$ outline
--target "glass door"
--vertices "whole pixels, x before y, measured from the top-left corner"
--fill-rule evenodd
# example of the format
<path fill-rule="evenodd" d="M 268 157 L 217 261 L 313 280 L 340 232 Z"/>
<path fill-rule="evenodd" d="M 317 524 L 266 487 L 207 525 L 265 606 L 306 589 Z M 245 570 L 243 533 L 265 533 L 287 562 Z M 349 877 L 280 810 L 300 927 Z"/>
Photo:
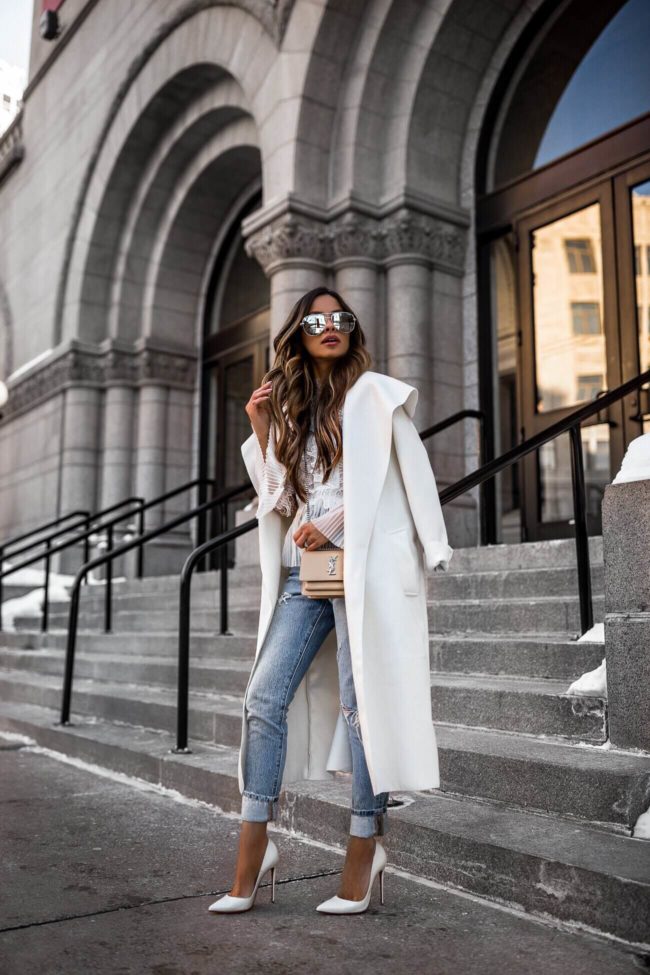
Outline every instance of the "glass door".
<path fill-rule="evenodd" d="M 518 395 L 523 438 L 530 437 L 622 381 L 621 345 L 618 324 L 616 262 L 614 239 L 614 213 L 611 183 L 607 182 L 521 218 L 515 227 L 518 250 L 518 281 L 521 333 Z M 573 535 L 574 531 L 570 445 L 568 433 L 545 445 L 522 462 L 524 536 L 529 540 Z M 587 497 L 588 533 L 601 533 L 601 499 L 622 458 L 624 447 L 621 404 L 617 404 L 581 426 Z"/>
<path fill-rule="evenodd" d="M 207 398 L 207 413 L 203 436 L 207 475 L 216 481 L 216 492 L 247 481 L 248 475 L 241 452 L 241 445 L 251 434 L 251 425 L 244 408 L 253 390 L 258 386 L 269 367 L 269 346 L 268 311 L 255 316 L 258 321 L 247 323 L 250 337 L 228 347 L 227 337 L 221 332 L 220 339 L 224 347 L 213 351 L 213 355 L 205 360 Z M 241 509 L 245 502 L 242 498 L 237 498 L 227 504 L 227 528 L 235 524 L 235 512 Z M 215 510 L 209 520 L 210 537 L 214 537 L 220 530 L 219 515 Z M 234 565 L 235 541 L 229 544 L 229 563 Z M 212 568 L 218 568 L 218 557 L 212 556 Z M 238 337 L 242 337 L 241 324 Z"/>
<path fill-rule="evenodd" d="M 615 180 L 618 274 L 620 301 L 621 337 L 623 381 L 650 369 L 650 159 L 619 176 Z M 626 398 L 623 418 L 627 443 L 639 435 L 650 432 L 650 389 L 646 387 Z"/>

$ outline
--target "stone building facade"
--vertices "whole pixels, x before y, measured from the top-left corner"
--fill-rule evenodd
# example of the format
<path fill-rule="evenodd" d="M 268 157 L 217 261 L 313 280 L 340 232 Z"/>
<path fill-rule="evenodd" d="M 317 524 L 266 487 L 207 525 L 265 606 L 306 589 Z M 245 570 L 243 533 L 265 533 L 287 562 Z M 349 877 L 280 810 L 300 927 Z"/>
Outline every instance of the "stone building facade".
<path fill-rule="evenodd" d="M 271 340 L 297 296 L 323 282 L 340 290 L 357 312 L 377 368 L 415 385 L 420 392 L 416 421 L 421 429 L 464 408 L 484 408 L 495 451 L 509 446 L 530 377 L 518 352 L 512 367 L 517 393 L 508 406 L 499 376 L 499 293 L 490 295 L 490 248 L 535 206 L 554 204 L 583 178 L 578 161 L 563 178 L 573 146 L 561 146 L 559 169 L 542 165 L 560 180 L 544 192 L 537 190 L 536 152 L 546 127 L 590 46 L 629 4 L 603 3 L 596 18 L 584 3 L 507 0 L 291 0 L 141 0 L 66 0 L 59 8 L 61 34 L 51 42 L 39 37 L 40 4 L 35 3 L 30 75 L 22 112 L 0 142 L 0 374 L 10 393 L 0 421 L 0 533 L 10 536 L 72 509 L 98 510 L 132 494 L 150 499 L 201 474 L 227 485 L 243 478 L 238 446 L 248 433 L 243 406 L 267 366 Z M 464 420 L 427 442 L 440 488 L 474 470 L 479 459 L 476 421 Z M 452 546 L 470 545 L 479 539 L 478 497 L 470 493 L 445 509 Z M 524 184 L 534 196 L 512 219 L 485 217 L 501 191 Z M 637 169 L 645 164 L 636 129 L 621 152 Z M 558 62 L 546 57 L 541 73 L 535 59 L 543 42 L 564 55 Z M 612 446 L 612 469 L 617 463 L 635 428 Z M 609 387 L 640 368 L 629 359 L 625 375 L 611 366 Z M 189 493 L 165 505 L 164 517 L 184 509 Z M 539 78 L 547 85 L 547 105 L 532 101 Z M 500 485 L 499 505 L 514 504 L 509 486 Z M 622 127 L 641 114 L 628 108 Z M 605 292 L 612 275 L 604 261 Z"/>

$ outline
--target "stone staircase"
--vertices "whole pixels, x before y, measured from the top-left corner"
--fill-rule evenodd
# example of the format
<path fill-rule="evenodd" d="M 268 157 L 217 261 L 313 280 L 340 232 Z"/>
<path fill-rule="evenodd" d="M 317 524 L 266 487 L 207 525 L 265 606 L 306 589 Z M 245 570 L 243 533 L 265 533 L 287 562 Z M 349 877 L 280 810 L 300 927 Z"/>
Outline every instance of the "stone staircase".
<path fill-rule="evenodd" d="M 386 841 L 390 864 L 425 877 L 556 921 L 569 922 L 636 944 L 650 943 L 650 842 L 629 836 L 632 825 L 650 803 L 650 756 L 609 748 L 606 701 L 595 698 L 569 698 L 564 692 L 573 679 L 601 663 L 603 644 L 576 641 L 580 628 L 573 540 L 456 549 L 449 572 L 428 576 L 432 702 L 440 753 L 442 789 L 391 795 Z M 190 755 L 175 755 L 178 577 L 154 577 L 115 585 L 113 634 L 102 634 L 102 587 L 83 589 L 72 707 L 74 726 L 56 727 L 61 698 L 67 605 L 52 605 L 49 634 L 40 634 L 37 619 L 17 618 L 16 632 L 0 634 L 0 729 L 28 735 L 43 746 L 163 785 L 237 813 L 240 808 L 237 769 L 242 697 L 254 655 L 259 603 L 259 569 L 244 566 L 231 572 L 230 635 L 218 636 L 218 575 L 209 572 L 195 577 L 192 601 Z M 291 783 L 280 802 L 280 824 L 329 843 L 344 843 L 349 823 L 349 776 L 340 774 L 327 781 Z M 595 620 L 604 619 L 602 539 L 590 538 Z"/>

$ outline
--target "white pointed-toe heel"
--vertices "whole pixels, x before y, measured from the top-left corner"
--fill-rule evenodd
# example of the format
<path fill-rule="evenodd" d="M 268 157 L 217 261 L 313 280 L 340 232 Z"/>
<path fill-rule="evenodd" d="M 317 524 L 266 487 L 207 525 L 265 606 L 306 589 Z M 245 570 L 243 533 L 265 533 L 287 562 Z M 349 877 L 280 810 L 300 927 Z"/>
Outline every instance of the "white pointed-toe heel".
<path fill-rule="evenodd" d="M 375 845 L 368 887 L 364 898 L 360 901 L 345 899 L 336 895 L 318 905 L 316 910 L 320 912 L 335 914 L 361 913 L 367 910 L 370 902 L 371 890 L 375 877 L 379 874 L 380 901 L 384 905 L 384 871 L 387 860 L 387 856 L 383 845 L 375 839 Z"/>
<path fill-rule="evenodd" d="M 272 839 L 268 837 L 267 845 L 261 866 L 251 895 L 247 897 L 239 897 L 228 894 L 224 895 L 208 907 L 209 912 L 222 913 L 229 913 L 245 911 L 253 906 L 258 888 L 264 874 L 270 869 L 272 880 L 272 892 L 271 901 L 275 903 L 275 872 L 279 857 L 278 851 Z"/>

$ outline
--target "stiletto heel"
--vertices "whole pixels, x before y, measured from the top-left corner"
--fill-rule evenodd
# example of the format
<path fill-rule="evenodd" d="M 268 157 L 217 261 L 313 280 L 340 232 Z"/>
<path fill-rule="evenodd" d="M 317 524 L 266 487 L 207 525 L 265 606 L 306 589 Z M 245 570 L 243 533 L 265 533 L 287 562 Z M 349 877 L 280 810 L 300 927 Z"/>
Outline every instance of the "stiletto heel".
<path fill-rule="evenodd" d="M 381 903 L 384 904 L 383 888 L 383 878 L 384 870 L 387 860 L 387 856 L 382 844 L 375 840 L 375 846 L 367 891 L 363 899 L 358 901 L 341 898 L 337 894 L 318 905 L 316 911 L 335 914 L 358 913 L 364 912 L 369 907 L 372 884 L 379 873 Z"/>
<path fill-rule="evenodd" d="M 269 838 L 261 866 L 251 895 L 247 897 L 239 897 L 226 894 L 209 906 L 208 911 L 216 913 L 228 913 L 245 911 L 253 906 L 259 885 L 263 877 L 270 868 L 272 879 L 272 902 L 275 902 L 275 871 L 279 858 L 278 850 L 270 837 Z"/>

